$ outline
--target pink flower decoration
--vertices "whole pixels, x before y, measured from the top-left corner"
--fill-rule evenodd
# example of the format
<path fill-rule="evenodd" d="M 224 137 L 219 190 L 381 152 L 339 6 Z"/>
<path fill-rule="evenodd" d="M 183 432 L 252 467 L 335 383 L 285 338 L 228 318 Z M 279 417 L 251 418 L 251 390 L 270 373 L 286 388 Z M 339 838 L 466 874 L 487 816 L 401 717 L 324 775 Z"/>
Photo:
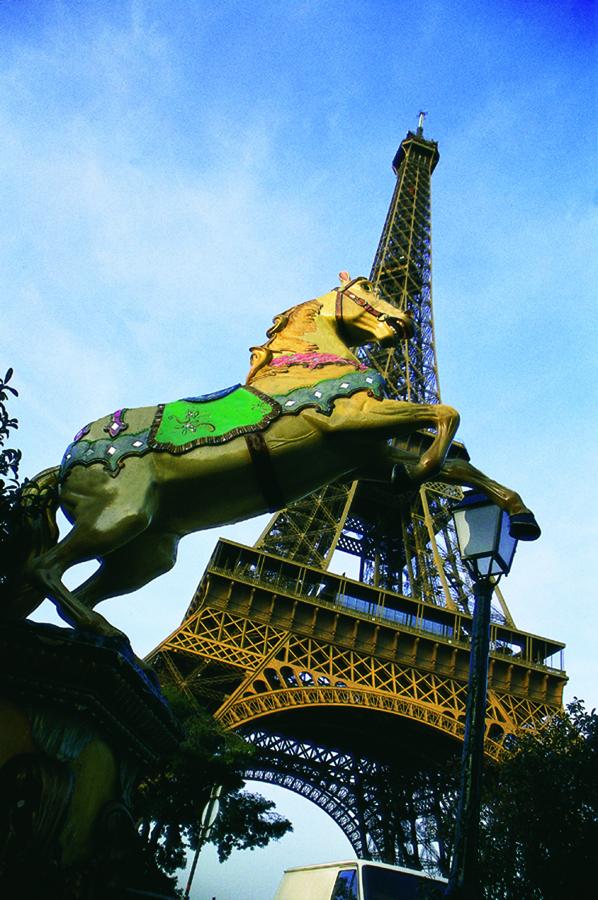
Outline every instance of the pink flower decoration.
<path fill-rule="evenodd" d="M 270 362 L 270 367 L 287 367 L 295 365 L 301 365 L 311 370 L 333 364 L 350 365 L 358 370 L 363 371 L 368 367 L 356 360 L 341 357 L 335 354 L 330 354 L 314 352 L 306 352 L 277 357 Z"/>

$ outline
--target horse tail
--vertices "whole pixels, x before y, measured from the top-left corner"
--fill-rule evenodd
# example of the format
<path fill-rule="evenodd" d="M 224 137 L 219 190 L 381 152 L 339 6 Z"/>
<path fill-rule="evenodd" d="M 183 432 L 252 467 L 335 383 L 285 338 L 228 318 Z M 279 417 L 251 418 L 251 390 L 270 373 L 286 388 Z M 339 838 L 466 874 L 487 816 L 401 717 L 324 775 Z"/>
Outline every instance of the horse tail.
<path fill-rule="evenodd" d="M 58 483 L 59 466 L 45 470 L 23 484 L 17 493 L 4 500 L 0 524 L 0 619 L 16 619 L 25 617 L 43 601 L 45 595 L 30 583 L 26 573 L 30 563 L 57 543 L 59 534 L 56 518 L 58 506 Z"/>

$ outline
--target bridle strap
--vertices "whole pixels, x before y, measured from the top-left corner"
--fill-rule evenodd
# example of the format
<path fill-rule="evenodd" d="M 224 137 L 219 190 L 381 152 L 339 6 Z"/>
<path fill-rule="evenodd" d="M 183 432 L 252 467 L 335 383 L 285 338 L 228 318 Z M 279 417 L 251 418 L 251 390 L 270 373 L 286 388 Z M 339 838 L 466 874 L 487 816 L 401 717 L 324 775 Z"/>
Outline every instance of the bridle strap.
<path fill-rule="evenodd" d="M 350 290 L 350 286 L 355 282 L 351 281 L 347 286 L 333 288 L 337 292 L 336 305 L 336 319 L 339 324 L 342 320 L 343 300 L 344 294 L 354 302 L 376 318 L 381 319 L 385 314 L 378 310 L 362 298 Z"/>
<path fill-rule="evenodd" d="M 335 316 L 338 332 L 347 342 L 349 338 L 343 316 L 343 299 L 346 289 L 336 288 L 334 289 L 337 293 L 335 307 Z"/>
<path fill-rule="evenodd" d="M 344 292 L 338 288 L 333 289 L 337 292 L 335 308 L 335 315 L 337 322 L 341 321 L 343 317 L 343 298 Z"/>

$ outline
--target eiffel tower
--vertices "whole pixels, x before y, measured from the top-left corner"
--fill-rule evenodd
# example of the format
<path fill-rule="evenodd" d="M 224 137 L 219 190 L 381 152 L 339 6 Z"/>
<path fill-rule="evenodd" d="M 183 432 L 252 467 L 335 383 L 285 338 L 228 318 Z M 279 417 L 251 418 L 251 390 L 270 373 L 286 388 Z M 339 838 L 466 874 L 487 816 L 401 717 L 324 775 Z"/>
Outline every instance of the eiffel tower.
<path fill-rule="evenodd" d="M 149 655 L 150 662 L 211 710 L 222 724 L 243 734 L 258 750 L 247 777 L 283 786 L 312 800 L 337 822 L 359 857 L 419 866 L 432 862 L 447 870 L 448 853 L 438 832 L 428 843 L 422 837 L 439 802 L 437 766 L 457 758 L 463 737 L 473 590 L 459 555 L 449 507 L 463 495 L 459 489 L 437 481 L 402 495 L 385 486 L 338 481 L 275 513 L 254 547 L 219 540 L 181 625 Z M 425 403 L 440 402 L 433 318 L 431 272 L 431 176 L 440 158 L 436 142 L 424 138 L 422 113 L 415 132 L 408 131 L 393 161 L 396 184 L 369 278 L 385 300 L 412 313 L 416 324 L 415 338 L 397 348 L 364 347 L 356 352 L 384 376 L 391 397 Z M 562 662 L 563 643 L 518 630 L 498 587 L 492 617 L 485 752 L 489 758 L 500 759 L 510 735 L 560 707 L 566 678 Z M 355 577 L 335 573 L 330 567 L 337 550 L 352 557 Z"/>

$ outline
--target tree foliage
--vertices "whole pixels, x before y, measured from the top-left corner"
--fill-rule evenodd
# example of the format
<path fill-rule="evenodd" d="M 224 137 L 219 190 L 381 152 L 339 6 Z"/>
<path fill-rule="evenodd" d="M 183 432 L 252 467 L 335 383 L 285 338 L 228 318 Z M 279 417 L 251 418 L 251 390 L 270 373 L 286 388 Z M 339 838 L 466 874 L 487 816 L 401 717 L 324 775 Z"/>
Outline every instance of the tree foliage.
<path fill-rule="evenodd" d="M 10 439 L 12 431 L 18 429 L 18 420 L 9 414 L 6 403 L 10 395 L 17 397 L 19 392 L 9 384 L 14 371 L 10 368 L 0 380 L 0 547 L 5 546 L 12 529 L 13 513 L 19 490 L 19 466 L 21 459 L 21 451 L 7 446 L 6 442 Z M 0 579 L 4 578 L 4 567 L 0 573 Z"/>
<path fill-rule="evenodd" d="M 215 824 L 211 840 L 216 845 L 220 862 L 224 862 L 230 855 L 233 849 L 240 850 L 266 846 L 272 840 L 277 840 L 293 829 L 291 823 L 285 818 L 274 812 L 275 804 L 259 794 L 237 790 L 226 796 L 223 801 L 220 814 Z"/>
<path fill-rule="evenodd" d="M 0 382 L 0 491 L 15 490 L 18 486 L 18 474 L 21 452 L 15 449 L 4 446 L 6 441 L 10 436 L 11 431 L 18 428 L 18 420 L 9 415 L 6 404 L 9 394 L 18 397 L 18 391 L 9 384 L 14 371 L 10 367 Z M 8 484 L 3 480 L 8 477 Z"/>
<path fill-rule="evenodd" d="M 480 875 L 484 900 L 553 900 L 587 895 L 583 886 L 593 871 L 598 837 L 598 717 L 594 711 L 588 712 L 581 701 L 576 700 L 544 723 L 542 728 L 523 732 L 511 740 L 510 753 L 500 764 L 487 764 L 484 770 L 480 842 Z M 394 853 L 385 860 L 448 876 L 454 848 L 454 829 L 458 795 L 459 765 L 454 761 L 448 765 L 415 772 L 413 777 L 395 785 L 389 780 L 389 796 L 383 819 L 394 836 Z M 409 808 L 409 795 L 413 796 L 413 806 Z"/>
<path fill-rule="evenodd" d="M 216 846 L 221 861 L 227 859 L 233 849 L 243 849 L 266 846 L 270 840 L 278 839 L 292 829 L 291 822 L 272 811 L 275 805 L 259 795 L 241 791 L 244 783 L 242 776 L 254 753 L 253 747 L 238 736 L 221 728 L 209 713 L 201 708 L 184 694 L 171 688 L 165 688 L 167 698 L 184 731 L 184 736 L 173 756 L 157 767 L 139 784 L 135 804 L 141 838 L 164 871 L 171 873 L 184 865 L 188 848 L 194 849 L 198 846 L 201 814 L 215 784 L 223 785 L 221 811 L 210 839 Z"/>
<path fill-rule="evenodd" d="M 586 895 L 584 886 L 593 877 L 598 839 L 598 717 L 594 710 L 587 713 L 582 702 L 576 699 L 564 710 L 552 718 L 541 731 L 525 733 L 518 737 L 510 757 L 485 773 L 485 791 L 481 828 L 481 872 L 486 900 L 521 900 L 545 900 Z"/>
<path fill-rule="evenodd" d="M 9 384 L 14 374 L 10 367 L 0 382 L 0 604 L 4 601 L 20 582 L 24 562 L 35 540 L 32 536 L 38 527 L 44 509 L 52 500 L 53 488 L 41 488 L 34 482 L 25 481 L 20 484 L 19 471 L 22 455 L 20 450 L 6 445 L 11 436 L 11 432 L 18 428 L 18 420 L 10 415 L 7 406 L 8 396 L 17 397 L 19 392 Z"/>

